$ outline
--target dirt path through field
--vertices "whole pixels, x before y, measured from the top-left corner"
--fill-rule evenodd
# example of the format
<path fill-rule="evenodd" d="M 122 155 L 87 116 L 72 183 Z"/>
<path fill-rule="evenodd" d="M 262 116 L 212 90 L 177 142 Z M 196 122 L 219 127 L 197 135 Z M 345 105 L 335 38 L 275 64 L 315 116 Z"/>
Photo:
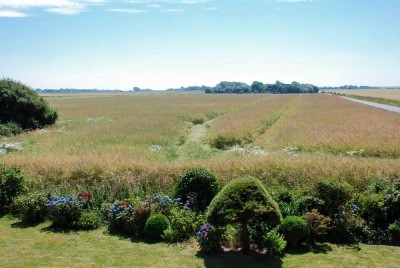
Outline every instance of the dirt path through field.
<path fill-rule="evenodd" d="M 207 121 L 202 124 L 194 125 L 190 130 L 186 143 L 191 143 L 189 142 L 196 143 L 201 143 L 209 130 L 209 129 L 211 125 L 214 121 L 214 119 Z"/>

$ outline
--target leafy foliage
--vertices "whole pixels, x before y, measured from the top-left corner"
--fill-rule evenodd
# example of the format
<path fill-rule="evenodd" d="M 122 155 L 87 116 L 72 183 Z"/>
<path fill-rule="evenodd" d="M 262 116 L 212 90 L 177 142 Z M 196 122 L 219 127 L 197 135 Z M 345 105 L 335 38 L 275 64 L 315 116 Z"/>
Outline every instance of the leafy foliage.
<path fill-rule="evenodd" d="M 10 168 L 5 167 L 0 165 L 0 213 L 3 212 L 9 208 L 15 198 L 19 195 L 25 193 L 26 189 L 27 178 L 25 174 L 21 170 L 19 167 L 14 166 Z"/>
<path fill-rule="evenodd" d="M 13 209 L 18 215 L 24 223 L 30 224 L 39 223 L 44 221 L 47 214 L 46 195 L 42 194 L 31 194 L 29 195 L 18 196 L 15 200 L 13 205 Z"/>
<path fill-rule="evenodd" d="M 76 226 L 78 229 L 87 230 L 91 230 L 99 228 L 102 222 L 102 218 L 99 212 L 97 211 L 92 210 L 90 211 L 83 211 L 76 224 Z"/>
<path fill-rule="evenodd" d="M 44 127 L 46 125 L 54 124 L 58 116 L 56 111 L 50 108 L 48 105 L 37 93 L 27 86 L 19 82 L 9 79 L 2 79 L 0 82 L 0 107 L 2 107 L 0 114 L 0 123 L 4 124 L 12 122 L 12 123 L 17 124 L 23 129 L 35 129 Z"/>
<path fill-rule="evenodd" d="M 205 253 L 217 253 L 222 251 L 222 245 L 226 239 L 225 233 L 225 229 L 211 225 L 212 224 L 207 224 L 203 226 L 202 226 L 198 232 L 196 233 L 196 237 L 200 247 L 201 251 Z"/>
<path fill-rule="evenodd" d="M 123 232 L 129 234 L 140 235 L 144 234 L 145 225 L 147 220 L 151 214 L 152 210 L 151 203 L 147 200 L 142 200 L 136 197 L 131 197 L 121 202 L 119 201 L 114 202 L 114 204 L 108 204 L 104 205 L 102 209 L 103 215 L 107 222 L 110 231 Z"/>
<path fill-rule="evenodd" d="M 323 179 L 325 180 L 320 180 L 316 183 L 314 188 L 316 195 L 319 199 L 323 200 L 325 204 L 323 208 L 321 208 L 321 212 L 324 214 L 332 217 L 333 215 L 338 213 L 342 206 L 346 204 L 347 201 L 351 199 L 352 195 L 352 190 L 350 185 L 333 180 Z"/>
<path fill-rule="evenodd" d="M 168 219 L 165 215 L 160 214 L 156 214 L 151 216 L 150 216 L 147 221 L 145 227 L 145 232 L 146 236 L 150 238 L 155 240 L 159 240 L 163 234 L 165 230 L 169 229 L 170 223 Z"/>
<path fill-rule="evenodd" d="M 286 240 L 290 242 L 291 245 L 296 246 L 300 240 L 304 238 L 309 234 L 310 230 L 310 229 L 307 223 L 303 218 L 296 216 L 289 216 L 285 218 L 284 218 L 282 222 L 279 227 L 279 232 L 283 234 L 284 235 Z"/>
<path fill-rule="evenodd" d="M 400 222 L 398 221 L 396 221 L 396 222 L 390 225 L 389 224 L 388 230 L 391 236 L 391 239 L 396 242 L 400 242 Z"/>
<path fill-rule="evenodd" d="M 48 211 L 49 218 L 53 221 L 53 225 L 58 227 L 67 228 L 72 228 L 79 227 L 78 222 L 80 219 L 82 214 L 92 208 L 91 194 L 81 194 L 76 197 L 74 196 L 61 197 L 53 196 L 46 200 L 46 204 Z"/>
<path fill-rule="evenodd" d="M 207 219 L 211 224 L 224 225 L 237 222 L 246 221 L 256 218 L 263 219 L 270 224 L 279 224 L 281 217 L 279 209 L 275 201 L 273 201 L 265 188 L 258 179 L 248 177 L 231 181 L 215 196 L 210 205 L 207 212 Z"/>
<path fill-rule="evenodd" d="M 10 122 L 4 124 L 0 124 L 0 136 L 9 136 L 18 134 L 22 132 L 23 131 L 21 127 L 21 126 L 16 123 Z"/>
<path fill-rule="evenodd" d="M 212 201 L 207 212 L 207 220 L 212 224 L 222 226 L 233 223 L 240 223 L 242 229 L 241 233 L 242 235 L 243 251 L 248 251 L 250 248 L 248 221 L 252 219 L 260 219 L 271 225 L 278 224 L 281 220 L 281 214 L 278 206 L 268 193 L 266 189 L 258 179 L 248 177 L 234 180 L 228 183 L 217 195 Z"/>
<path fill-rule="evenodd" d="M 321 199 L 317 197 L 310 195 L 302 195 L 296 200 L 296 204 L 297 210 L 299 213 L 301 215 L 307 212 L 309 212 L 315 209 L 318 210 L 320 210 L 324 208 L 325 202 Z"/>
<path fill-rule="evenodd" d="M 216 177 L 212 173 L 207 170 L 203 168 L 199 167 L 200 168 L 193 168 L 186 170 L 180 177 L 176 189 L 176 196 L 181 198 L 182 202 L 187 202 L 185 201 L 190 200 L 192 208 L 200 211 L 204 211 L 207 207 L 211 201 L 218 192 L 220 188 Z"/>
<path fill-rule="evenodd" d="M 170 212 L 168 216 L 171 225 L 168 229 L 164 231 L 163 238 L 172 243 L 178 242 L 182 242 L 188 239 L 197 232 L 204 221 L 203 216 L 199 214 L 195 214 L 194 212 L 187 208 L 182 209 L 178 207 L 174 207 Z"/>
<path fill-rule="evenodd" d="M 275 254 L 283 254 L 287 244 L 286 240 L 285 240 L 283 235 L 278 233 L 275 229 L 265 234 L 264 239 L 264 244 L 265 246 L 268 250 L 270 255 Z"/>
<path fill-rule="evenodd" d="M 308 225 L 310 230 L 309 237 L 309 242 L 314 243 L 319 236 L 326 235 L 329 229 L 329 227 L 331 220 L 330 218 L 320 214 L 317 209 L 314 209 L 310 212 L 305 213 L 303 217 L 306 221 Z"/>

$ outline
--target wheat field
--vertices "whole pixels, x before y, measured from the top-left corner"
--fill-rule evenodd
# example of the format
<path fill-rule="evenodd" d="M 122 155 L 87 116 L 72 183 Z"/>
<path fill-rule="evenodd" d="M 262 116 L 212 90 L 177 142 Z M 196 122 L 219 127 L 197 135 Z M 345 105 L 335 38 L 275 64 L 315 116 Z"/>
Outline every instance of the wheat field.
<path fill-rule="evenodd" d="M 23 150 L 14 150 L 0 156 L 0 161 L 7 165 L 19 165 L 29 174 L 37 187 L 57 190 L 95 188 L 106 188 L 117 195 L 124 189 L 143 193 L 169 190 L 184 169 L 195 166 L 203 166 L 213 171 L 223 183 L 240 176 L 249 175 L 256 176 L 271 185 L 306 186 L 316 178 L 327 177 L 347 181 L 357 188 L 363 188 L 370 181 L 378 178 L 391 179 L 400 176 L 400 116 L 329 95 L 229 95 L 185 94 L 125 94 L 74 95 L 55 95 L 45 96 L 47 101 L 59 111 L 60 119 L 54 126 L 9 138 L 2 139 L 1 143 L 21 144 Z M 223 150 L 216 149 L 209 142 L 217 136 L 234 136 L 237 140 L 237 146 Z M 199 128 L 194 126 L 193 119 L 204 118 L 201 135 L 195 135 Z M 197 136 L 198 140 L 188 139 L 189 136 Z"/>
<path fill-rule="evenodd" d="M 330 90 L 326 92 L 343 94 L 347 95 L 351 95 L 365 97 L 378 98 L 390 100 L 400 101 L 400 89 L 373 89 L 375 90 L 369 89 L 360 90 L 356 89 L 358 90 Z"/>

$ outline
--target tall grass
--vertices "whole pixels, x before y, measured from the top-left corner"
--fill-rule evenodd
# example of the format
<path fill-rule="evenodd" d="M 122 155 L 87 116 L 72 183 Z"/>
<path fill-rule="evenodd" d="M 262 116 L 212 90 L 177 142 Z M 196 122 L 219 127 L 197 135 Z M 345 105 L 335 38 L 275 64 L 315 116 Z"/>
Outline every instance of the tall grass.
<path fill-rule="evenodd" d="M 104 199 L 120 198 L 135 194 L 143 196 L 157 192 L 167 192 L 171 190 L 180 174 L 189 167 L 201 166 L 212 170 L 223 184 L 239 176 L 250 175 L 260 178 L 268 185 L 284 185 L 292 187 L 309 187 L 317 177 L 323 177 L 346 181 L 361 190 L 371 181 L 377 178 L 389 180 L 400 176 L 400 166 L 397 159 L 400 154 L 400 116 L 350 102 L 334 96 L 318 95 L 225 95 L 179 94 L 132 95 L 115 96 L 109 95 L 75 95 L 49 98 L 50 103 L 58 109 L 61 119 L 56 125 L 43 130 L 26 133 L 7 139 L 6 142 L 22 142 L 24 149 L 0 156 L 0 162 L 9 165 L 20 165 L 36 183 L 36 189 L 57 192 L 90 191 Z M 239 155 L 210 148 L 203 144 L 185 142 L 192 125 L 191 120 L 201 114 L 205 119 L 216 118 L 208 129 L 210 137 L 231 134 L 241 140 L 249 133 L 254 133 L 254 142 L 250 138 L 248 146 L 260 145 L 269 153 L 263 156 Z M 297 154 L 287 154 L 281 150 L 288 146 L 299 146 Z M 354 151 L 363 149 L 366 155 L 346 154 L 349 150 Z"/>

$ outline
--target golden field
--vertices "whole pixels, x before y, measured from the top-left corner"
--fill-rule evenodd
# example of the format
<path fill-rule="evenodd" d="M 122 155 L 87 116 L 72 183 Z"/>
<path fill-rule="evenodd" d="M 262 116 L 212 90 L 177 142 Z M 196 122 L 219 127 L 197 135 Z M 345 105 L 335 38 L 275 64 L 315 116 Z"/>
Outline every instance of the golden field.
<path fill-rule="evenodd" d="M 22 143 L 23 150 L 0 155 L 0 161 L 8 165 L 20 165 L 37 183 L 40 188 L 65 190 L 90 188 L 97 189 L 103 187 L 117 195 L 126 189 L 138 192 L 168 191 L 184 169 L 195 166 L 202 166 L 214 171 L 223 183 L 238 176 L 253 175 L 273 185 L 303 186 L 319 177 L 328 177 L 347 181 L 358 188 L 364 188 L 369 181 L 379 178 L 390 179 L 400 176 L 400 116 L 325 94 L 311 95 L 239 95 L 173 94 L 160 93 L 150 94 L 123 94 L 73 95 L 57 95 L 45 96 L 49 103 L 58 110 L 60 117 L 55 126 L 4 139 L 2 143 Z M 219 150 L 209 145 L 210 141 L 217 136 L 234 136 L 241 145 L 238 150 Z M 192 121 L 202 117 L 206 122 L 202 125 L 194 126 Z"/>
<path fill-rule="evenodd" d="M 343 94 L 347 95 L 351 95 L 364 97 L 379 98 L 390 100 L 400 101 L 400 90 L 398 89 L 366 89 L 362 90 L 356 89 L 358 90 L 327 90 L 326 92 Z"/>

